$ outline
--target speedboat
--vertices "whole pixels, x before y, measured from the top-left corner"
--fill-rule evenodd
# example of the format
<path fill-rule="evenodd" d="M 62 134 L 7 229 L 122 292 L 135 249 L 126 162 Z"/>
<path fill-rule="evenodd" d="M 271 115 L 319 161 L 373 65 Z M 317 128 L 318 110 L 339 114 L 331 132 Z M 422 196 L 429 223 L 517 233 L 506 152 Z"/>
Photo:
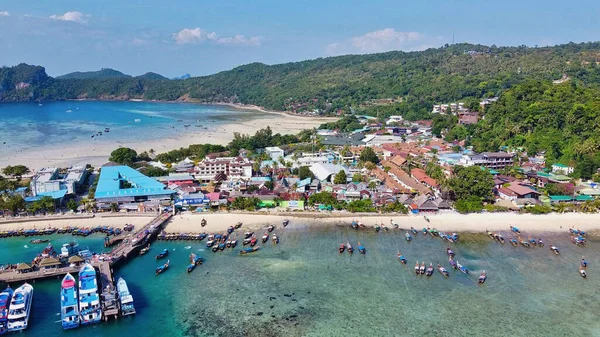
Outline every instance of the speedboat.
<path fill-rule="evenodd" d="M 419 272 L 421 275 L 425 274 L 426 267 L 425 266 L 425 262 L 423 261 L 421 265 L 420 264 Z"/>
<path fill-rule="evenodd" d="M 27 283 L 25 283 L 14 291 L 10 304 L 7 319 L 8 319 L 7 328 L 8 331 L 19 331 L 27 328 L 28 324 L 33 296 L 33 287 Z"/>
<path fill-rule="evenodd" d="M 156 259 L 161 259 L 167 257 L 169 254 L 169 250 L 167 249 L 163 249 L 157 256 L 156 254 Z"/>
<path fill-rule="evenodd" d="M 284 226 L 282 227 L 286 227 L 289 223 L 289 220 L 287 219 L 285 219 L 282 224 Z"/>
<path fill-rule="evenodd" d="M 354 251 L 354 249 L 350 243 L 348 241 L 347 245 L 347 249 L 348 253 L 352 254 Z"/>
<path fill-rule="evenodd" d="M 166 263 L 156 268 L 155 274 L 158 275 L 162 273 L 168 269 L 169 267 L 170 261 L 169 259 Z"/>
<path fill-rule="evenodd" d="M 557 247 L 553 245 L 551 245 L 550 248 L 550 250 L 554 252 L 556 254 L 554 255 L 559 255 L 560 253 Z"/>
<path fill-rule="evenodd" d="M 78 292 L 76 286 L 75 278 L 69 273 L 67 273 L 61 283 L 61 320 L 63 329 L 70 329 L 79 327 L 80 323 L 78 299 Z"/>
<path fill-rule="evenodd" d="M 136 312 L 132 295 L 130 293 L 126 282 L 123 278 L 119 277 L 116 285 L 119 298 L 121 306 L 121 312 L 122 316 L 125 316 L 135 314 Z"/>
<path fill-rule="evenodd" d="M 485 282 L 487 278 L 486 272 L 487 271 L 483 270 L 479 277 L 478 282 L 480 284 L 486 283 Z"/>
<path fill-rule="evenodd" d="M 269 231 L 267 232 L 272 232 L 274 230 L 275 226 L 273 225 L 269 225 L 267 229 Z"/>
<path fill-rule="evenodd" d="M 102 316 L 95 269 L 91 264 L 87 263 L 82 266 L 79 272 L 79 297 L 80 319 L 82 325 L 93 324 L 101 321 Z"/>
<path fill-rule="evenodd" d="M 342 243 L 339 247 L 338 249 L 339 253 L 343 253 L 344 252 L 346 248 L 345 244 Z"/>
<path fill-rule="evenodd" d="M 0 295 L 0 335 L 1 335 L 7 332 L 8 315 L 9 311 L 9 305 L 11 301 L 14 291 L 8 286 Z"/>
<path fill-rule="evenodd" d="M 272 238 L 273 243 L 277 244 L 279 243 L 279 239 L 275 233 L 274 235 L 273 233 Z"/>
<path fill-rule="evenodd" d="M 432 275 L 434 271 L 434 269 L 432 264 L 431 262 L 426 271 L 426 276 L 428 276 L 428 277 Z"/>
<path fill-rule="evenodd" d="M 448 256 L 453 257 L 455 254 L 448 246 L 446 250 Z"/>
<path fill-rule="evenodd" d="M 148 244 L 148 246 L 141 249 L 140 251 L 140 255 L 144 255 L 148 252 L 150 248 L 150 244 Z"/>
<path fill-rule="evenodd" d="M 463 273 L 465 274 L 469 274 L 469 270 L 465 267 L 460 264 L 461 263 L 456 262 L 458 270 L 459 270 Z"/>
<path fill-rule="evenodd" d="M 260 246 L 254 246 L 256 247 L 251 247 L 245 248 L 240 251 L 240 255 L 243 255 L 258 251 L 260 248 Z"/>
<path fill-rule="evenodd" d="M 397 256 L 400 263 L 401 263 L 405 265 L 407 264 L 407 261 L 403 254 L 399 251 L 398 252 Z"/>
<path fill-rule="evenodd" d="M 449 278 L 449 274 L 447 270 L 439 264 L 437 266 L 438 270 L 443 276 L 447 278 L 448 276 Z"/>
<path fill-rule="evenodd" d="M 269 236 L 268 232 L 264 232 L 266 233 L 262 236 L 262 242 L 265 243 L 268 241 Z"/>
<path fill-rule="evenodd" d="M 360 244 L 362 243 L 358 242 L 358 249 L 361 254 L 365 254 L 366 252 L 366 250 L 364 246 Z"/>
<path fill-rule="evenodd" d="M 406 232 L 405 235 L 406 241 L 410 242 L 411 240 L 412 242 L 412 237 L 410 233 L 408 232 Z"/>

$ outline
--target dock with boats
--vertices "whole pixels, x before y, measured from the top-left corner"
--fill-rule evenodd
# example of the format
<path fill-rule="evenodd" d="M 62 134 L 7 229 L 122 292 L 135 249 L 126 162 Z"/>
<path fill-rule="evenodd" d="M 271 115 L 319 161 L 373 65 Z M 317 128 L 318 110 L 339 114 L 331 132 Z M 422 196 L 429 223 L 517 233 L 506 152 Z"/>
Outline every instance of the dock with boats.
<path fill-rule="evenodd" d="M 100 304 L 102 312 L 102 317 L 105 321 L 112 317 L 116 319 L 121 313 L 121 305 L 119 297 L 119 292 L 115 284 L 114 273 L 114 268 L 124 265 L 129 259 L 138 256 L 141 249 L 156 239 L 164 224 L 171 218 L 172 214 L 164 213 L 159 215 L 144 226 L 132 232 L 125 236 L 121 235 L 110 239 L 119 241 L 113 250 L 99 259 L 89 262 L 98 272 L 100 299 Z M 60 278 L 69 273 L 74 274 L 79 273 L 81 266 L 76 263 L 72 263 L 69 258 L 69 265 L 65 266 L 64 263 L 53 257 L 47 257 L 48 264 L 43 265 L 43 259 L 37 270 L 27 263 L 20 263 L 15 269 L 0 270 L 0 282 L 8 283 L 21 282 L 29 282 L 42 279 Z M 132 313 L 132 306 L 128 310 L 128 314 Z M 79 259 L 82 263 L 84 259 Z"/>

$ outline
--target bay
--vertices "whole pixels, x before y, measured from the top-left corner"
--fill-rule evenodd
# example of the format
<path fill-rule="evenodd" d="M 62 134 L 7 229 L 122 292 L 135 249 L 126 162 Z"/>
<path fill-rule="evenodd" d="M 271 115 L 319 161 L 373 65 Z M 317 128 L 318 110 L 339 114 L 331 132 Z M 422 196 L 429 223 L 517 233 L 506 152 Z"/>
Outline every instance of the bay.
<path fill-rule="evenodd" d="M 268 242 L 259 252 L 241 257 L 238 249 L 214 253 L 198 242 L 155 242 L 147 255 L 135 258 L 115 273 L 127 280 L 135 300 L 137 312 L 135 316 L 63 332 L 59 322 L 59 280 L 35 281 L 34 305 L 29 328 L 21 336 L 112 336 L 127 332 L 128 337 L 143 336 L 410 336 L 418 335 L 442 336 L 499 336 L 514 335 L 547 336 L 566 335 L 588 336 L 597 335 L 600 325 L 595 314 L 600 309 L 598 244 L 592 240 L 585 249 L 571 244 L 567 233 L 542 235 L 547 246 L 528 249 L 498 244 L 481 235 L 464 235 L 459 244 L 451 244 L 457 260 L 473 272 L 468 276 L 449 269 L 445 250 L 449 243 L 420 234 L 410 243 L 404 241 L 404 231 L 394 230 L 384 233 L 352 230 L 345 226 L 311 227 L 296 224 L 275 230 L 282 241 L 278 246 Z M 2 239 L 0 246 L 1 262 L 29 261 L 44 246 L 28 244 L 29 238 Z M 412 274 L 415 261 L 444 265 L 450 271 L 451 277 L 445 280 L 437 271 L 431 278 Z M 155 277 L 154 270 L 159 264 L 153 256 L 163 248 L 170 249 L 171 268 L 163 274 Z M 368 249 L 366 255 L 339 254 L 336 247 L 348 240 L 356 247 L 358 240 Z M 191 250 L 206 258 L 206 263 L 188 275 L 186 268 Z M 78 239 L 79 244 L 98 251 L 102 249 L 102 235 Z M 588 278 L 582 280 L 577 271 L 582 254 L 589 261 Z M 53 235 L 51 240 L 57 247 L 70 240 L 71 236 Z M 477 277 L 484 268 L 488 273 L 488 281 L 483 285 L 477 285 Z M 402 250 L 409 262 L 407 266 L 400 265 L 396 257 L 397 250 Z M 548 248 L 551 243 L 561 248 L 561 256 L 553 255 Z"/>

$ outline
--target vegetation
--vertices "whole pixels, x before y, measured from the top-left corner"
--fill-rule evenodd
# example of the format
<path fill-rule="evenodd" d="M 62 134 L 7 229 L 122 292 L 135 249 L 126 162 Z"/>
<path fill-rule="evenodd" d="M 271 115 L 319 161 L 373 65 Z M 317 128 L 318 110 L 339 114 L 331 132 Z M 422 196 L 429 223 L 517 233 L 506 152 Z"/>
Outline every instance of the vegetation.
<path fill-rule="evenodd" d="M 125 165 L 132 166 L 135 161 L 137 161 L 137 153 L 135 150 L 125 147 L 121 147 L 111 152 L 109 159 L 109 161 L 113 161 L 113 162 Z"/>
<path fill-rule="evenodd" d="M 342 168 L 335 176 L 333 182 L 336 184 L 346 184 L 347 182 L 347 177 L 346 173 Z"/>
<path fill-rule="evenodd" d="M 232 203 L 229 205 L 230 209 L 239 210 L 253 211 L 259 209 L 260 199 L 254 197 L 252 198 L 240 197 L 236 197 Z"/>
<path fill-rule="evenodd" d="M 379 158 L 371 147 L 365 147 L 361 152 L 359 159 L 362 162 L 370 162 L 376 164 L 380 163 L 379 162 Z"/>
<path fill-rule="evenodd" d="M 14 178 L 20 179 L 22 176 L 31 172 L 29 168 L 23 165 L 19 165 L 11 166 L 10 165 L 5 167 L 2 171 L 3 174 L 9 176 L 16 177 Z"/>
<path fill-rule="evenodd" d="M 349 211 L 352 212 L 375 212 L 376 210 L 373 204 L 371 199 L 364 199 L 362 200 L 355 200 L 348 203 L 347 204 L 345 208 Z"/>
<path fill-rule="evenodd" d="M 466 198 L 458 199 L 455 204 L 455 209 L 460 213 L 471 213 L 480 212 L 483 210 L 483 206 L 481 198 L 475 196 L 471 196 Z"/>
<path fill-rule="evenodd" d="M 315 177 L 314 175 L 308 166 L 302 166 L 298 168 L 298 175 L 300 180 L 305 180 L 303 179 L 309 178 L 314 179 Z"/>
<path fill-rule="evenodd" d="M 462 167 L 464 166 L 455 166 L 454 171 L 454 176 L 448 182 L 450 189 L 453 193 L 456 199 L 455 208 L 458 212 L 464 213 L 479 212 L 483 211 L 483 201 L 492 199 L 493 178 L 490 172 L 478 166 Z"/>
<path fill-rule="evenodd" d="M 334 194 L 325 191 L 321 192 L 315 193 L 309 196 L 308 203 L 310 206 L 314 206 L 316 204 L 320 204 L 328 206 L 333 206 L 337 203 L 337 199 L 332 195 Z"/>
<path fill-rule="evenodd" d="M 123 74 L 123 73 L 113 69 L 107 68 L 103 68 L 102 70 L 96 71 L 78 72 L 74 72 L 59 76 L 56 77 L 56 79 L 98 79 L 119 78 L 131 78 L 131 76 Z"/>

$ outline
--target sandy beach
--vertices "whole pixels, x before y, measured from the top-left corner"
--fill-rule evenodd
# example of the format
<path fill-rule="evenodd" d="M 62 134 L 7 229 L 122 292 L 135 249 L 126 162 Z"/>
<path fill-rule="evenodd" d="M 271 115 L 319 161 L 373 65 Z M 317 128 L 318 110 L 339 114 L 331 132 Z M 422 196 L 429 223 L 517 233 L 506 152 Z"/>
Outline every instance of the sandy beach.
<path fill-rule="evenodd" d="M 194 144 L 208 143 L 226 145 L 232 140 L 235 132 L 243 134 L 252 134 L 263 127 L 270 126 L 274 133 L 289 134 L 295 134 L 305 129 L 313 128 L 336 119 L 329 117 L 308 117 L 270 111 L 257 107 L 250 106 L 228 105 L 239 109 L 259 111 L 263 113 L 258 118 L 244 118 L 234 123 L 223 124 L 209 130 L 191 129 L 184 133 L 173 133 L 172 137 L 154 141 L 134 142 L 124 142 L 117 140 L 99 143 L 65 144 L 61 147 L 48 147 L 21 151 L 17 153 L 13 153 L 9 156 L 0 156 L 0 167 L 11 165 L 21 164 L 35 170 L 49 166 L 65 167 L 80 164 L 90 164 L 97 167 L 107 162 L 111 152 L 119 147 L 129 147 L 135 149 L 138 153 L 152 149 L 157 153 L 165 152 Z"/>
<path fill-rule="evenodd" d="M 451 213 L 428 215 L 430 222 L 426 222 L 422 215 L 354 215 L 338 213 L 331 214 L 314 212 L 296 213 L 219 213 L 198 214 L 186 213 L 176 215 L 170 220 L 165 229 L 168 232 L 181 232 L 192 233 L 224 231 L 230 226 L 242 221 L 244 229 L 258 230 L 272 224 L 280 226 L 285 219 L 290 219 L 290 228 L 296 225 L 309 226 L 348 225 L 353 221 L 359 221 L 370 227 L 382 223 L 389 226 L 391 218 L 399 224 L 400 228 L 409 228 L 413 226 L 418 229 L 429 226 L 444 231 L 470 232 L 501 231 L 508 231 L 510 225 L 516 226 L 523 232 L 566 232 L 570 226 L 589 231 L 600 230 L 600 214 L 586 214 L 574 213 L 539 215 L 504 213 L 472 214 L 466 215 Z M 146 224 L 153 219 L 153 214 L 120 216 L 112 214 L 98 214 L 94 218 L 67 216 L 59 219 L 51 218 L 38 218 L 34 221 L 14 222 L 0 222 L 0 230 L 6 230 L 53 227 L 59 228 L 68 226 L 91 227 L 106 225 L 121 228 L 127 223 L 139 226 Z M 200 222 L 203 218 L 207 220 L 207 226 L 201 227 Z"/>

